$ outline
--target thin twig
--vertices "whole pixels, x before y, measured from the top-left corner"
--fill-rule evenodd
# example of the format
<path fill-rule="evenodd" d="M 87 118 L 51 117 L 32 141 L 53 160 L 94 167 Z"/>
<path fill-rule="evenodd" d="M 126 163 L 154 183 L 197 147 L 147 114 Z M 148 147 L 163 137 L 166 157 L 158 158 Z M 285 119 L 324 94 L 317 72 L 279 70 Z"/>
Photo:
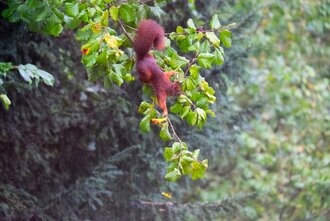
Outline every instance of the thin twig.
<path fill-rule="evenodd" d="M 124 24 L 122 25 L 132 30 L 137 31 L 137 28 L 132 27 L 126 24 Z"/>
<path fill-rule="evenodd" d="M 195 57 L 189 62 L 187 69 L 184 74 L 185 77 L 187 75 L 189 70 L 194 63 L 195 65 L 196 60 L 197 62 L 197 58 L 199 54 L 200 53 L 196 53 Z"/>
<path fill-rule="evenodd" d="M 235 29 L 236 25 L 232 24 L 230 25 L 229 25 L 215 29 L 212 29 L 204 30 L 203 27 L 197 28 L 196 31 L 201 33 L 214 32 L 220 32 L 224 30 L 226 30 Z M 183 35 L 191 35 L 191 33 L 184 32 L 182 33 L 171 32 L 167 32 L 163 34 L 166 36 L 168 36 L 172 33 Z"/>
<path fill-rule="evenodd" d="M 171 128 L 173 135 L 175 138 L 176 139 L 181 143 L 182 143 L 181 139 L 179 137 L 176 132 L 170 119 L 168 115 L 166 117 L 167 121 L 169 124 Z"/>
<path fill-rule="evenodd" d="M 120 22 L 122 21 L 118 19 L 118 21 L 120 25 L 121 28 L 130 41 L 133 43 L 134 41 L 126 30 L 125 27 L 124 27 L 122 22 Z"/>

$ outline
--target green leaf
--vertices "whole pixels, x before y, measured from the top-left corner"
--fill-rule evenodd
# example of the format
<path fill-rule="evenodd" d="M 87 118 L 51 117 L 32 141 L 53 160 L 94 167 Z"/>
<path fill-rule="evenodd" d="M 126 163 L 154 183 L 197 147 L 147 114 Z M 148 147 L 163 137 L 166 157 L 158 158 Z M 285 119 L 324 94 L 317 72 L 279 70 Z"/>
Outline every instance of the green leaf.
<path fill-rule="evenodd" d="M 106 26 L 107 28 L 108 24 L 109 14 L 108 10 L 107 10 L 103 12 L 101 19 L 101 24 L 102 26 Z"/>
<path fill-rule="evenodd" d="M 190 51 L 188 49 L 191 45 L 192 44 L 191 40 L 187 37 L 185 36 L 181 36 L 181 38 L 177 38 L 177 43 L 179 47 L 182 52 L 186 52 Z"/>
<path fill-rule="evenodd" d="M 178 97 L 178 102 L 183 103 L 187 102 L 188 100 L 187 96 L 186 96 L 182 94 Z"/>
<path fill-rule="evenodd" d="M 59 23 L 63 21 L 64 17 L 64 12 L 63 12 L 58 8 L 55 6 L 56 7 L 52 7 L 53 12 L 56 17 L 57 21 L 58 23 L 59 21 Z"/>
<path fill-rule="evenodd" d="M 212 110 L 208 109 L 207 111 L 206 109 L 206 113 L 212 116 L 213 117 L 215 117 L 216 116 L 214 112 Z"/>
<path fill-rule="evenodd" d="M 132 81 L 136 80 L 135 79 L 135 77 L 129 73 L 125 74 L 123 77 L 122 75 L 123 80 L 127 82 Z"/>
<path fill-rule="evenodd" d="M 108 61 L 108 55 L 106 50 L 102 51 L 99 55 L 98 53 L 97 60 L 97 64 L 99 64 L 106 65 Z"/>
<path fill-rule="evenodd" d="M 199 50 L 200 53 L 209 53 L 211 49 L 209 41 L 203 41 L 205 42 L 201 43 Z"/>
<path fill-rule="evenodd" d="M 188 60 L 184 57 L 180 56 L 176 53 L 173 53 L 172 57 L 171 55 L 171 59 L 170 64 L 173 69 L 175 69 L 179 68 L 184 65 L 188 64 L 189 60 Z"/>
<path fill-rule="evenodd" d="M 109 9 L 110 15 L 110 16 L 114 21 L 118 21 L 119 8 L 117 6 L 113 6 Z"/>
<path fill-rule="evenodd" d="M 86 55 L 82 57 L 82 61 L 84 65 L 85 63 L 86 67 L 92 67 L 96 62 L 98 54 L 96 53 L 91 53 L 93 54 Z"/>
<path fill-rule="evenodd" d="M 195 102 L 201 99 L 203 96 L 201 93 L 202 92 L 197 91 L 193 91 L 191 96 L 190 99 Z"/>
<path fill-rule="evenodd" d="M 219 65 L 223 63 L 224 61 L 224 59 L 223 55 L 224 55 L 222 47 L 221 49 L 217 48 L 215 50 L 215 57 L 213 62 L 215 63 L 213 64 L 217 64 Z"/>
<path fill-rule="evenodd" d="M 202 164 L 202 166 L 206 169 L 208 166 L 208 159 L 204 159 L 206 160 L 203 160 L 201 164 Z"/>
<path fill-rule="evenodd" d="M 146 115 L 140 122 L 140 130 L 143 132 L 149 132 L 150 130 L 150 115 Z"/>
<path fill-rule="evenodd" d="M 83 22 L 88 22 L 89 20 L 88 11 L 86 10 L 82 10 L 79 14 L 78 18 L 79 17 Z"/>
<path fill-rule="evenodd" d="M 191 163 L 190 163 L 186 161 L 182 161 L 181 165 L 180 169 L 181 167 L 181 171 L 183 175 L 187 175 L 191 174 Z"/>
<path fill-rule="evenodd" d="M 1 12 L 3 13 L 1 13 L 4 18 L 8 18 L 9 17 L 14 13 L 14 9 L 8 8 L 5 9 Z"/>
<path fill-rule="evenodd" d="M 152 87 L 150 85 L 144 84 L 142 90 L 144 95 L 146 95 L 148 97 L 152 96 L 153 95 L 154 95 Z"/>
<path fill-rule="evenodd" d="M 207 114 L 206 116 L 206 112 L 202 109 L 198 107 L 197 109 L 196 107 L 196 112 L 198 115 L 199 116 L 204 120 L 206 120 Z"/>
<path fill-rule="evenodd" d="M 82 28 L 78 29 L 76 33 L 76 37 L 78 41 L 87 41 L 92 33 L 90 26 L 91 27 L 90 23 L 89 25 L 87 25 Z"/>
<path fill-rule="evenodd" d="M 7 109 L 8 111 L 10 104 L 11 106 L 11 102 L 10 100 L 7 96 L 6 94 L 0 94 L 0 99 L 6 111 Z"/>
<path fill-rule="evenodd" d="M 170 107 L 170 111 L 173 113 L 177 114 L 181 112 L 183 105 L 181 103 L 177 102 L 172 106 Z"/>
<path fill-rule="evenodd" d="M 80 25 L 81 21 L 80 19 L 75 19 L 71 17 L 67 16 L 64 17 L 65 27 L 66 27 L 70 29 L 74 29 L 78 27 Z"/>
<path fill-rule="evenodd" d="M 197 122 L 197 113 L 192 111 L 191 111 L 188 113 L 187 114 L 185 118 L 188 124 L 191 126 L 195 125 Z"/>
<path fill-rule="evenodd" d="M 172 145 L 173 153 L 176 154 L 180 151 L 181 151 L 182 147 L 182 144 L 179 142 L 174 142 Z"/>
<path fill-rule="evenodd" d="M 190 105 L 183 107 L 181 111 L 180 116 L 182 119 L 189 113 L 191 107 L 190 106 Z"/>
<path fill-rule="evenodd" d="M 116 72 L 112 71 L 110 71 L 110 76 L 111 80 L 117 84 L 117 85 L 121 86 L 124 81 L 123 80 L 122 75 L 121 77 L 121 72 L 117 72 L 116 70 Z"/>
<path fill-rule="evenodd" d="M 193 82 L 190 78 L 186 78 L 184 82 L 184 84 L 186 87 L 186 89 L 190 91 L 196 88 L 196 87 Z"/>
<path fill-rule="evenodd" d="M 216 97 L 210 93 L 208 92 L 206 92 L 205 95 L 207 96 L 209 104 L 210 103 L 214 103 L 216 101 Z"/>
<path fill-rule="evenodd" d="M 77 17 L 79 14 L 79 3 L 71 2 L 73 3 L 65 3 L 65 7 L 66 13 L 67 15 L 73 17 Z"/>
<path fill-rule="evenodd" d="M 193 159 L 198 160 L 198 157 L 200 153 L 200 149 L 196 149 L 196 151 L 195 149 L 192 155 Z"/>
<path fill-rule="evenodd" d="M 190 75 L 192 78 L 197 79 L 199 77 L 199 73 L 200 67 L 196 65 L 192 65 L 189 69 Z"/>
<path fill-rule="evenodd" d="M 213 45 L 218 46 L 220 45 L 220 41 L 214 32 L 206 32 L 205 34 L 206 36 L 210 41 Z"/>
<path fill-rule="evenodd" d="M 196 106 L 200 108 L 204 109 L 208 107 L 208 99 L 207 99 L 204 97 L 200 99 L 196 102 Z"/>
<path fill-rule="evenodd" d="M 11 64 L 13 63 L 7 62 L 0 62 L 0 75 L 2 75 L 6 76 L 6 73 L 14 68 L 15 67 Z"/>
<path fill-rule="evenodd" d="M 197 60 L 199 65 L 205 68 L 210 68 L 212 67 L 212 63 L 214 59 L 215 56 L 213 54 L 209 53 L 202 53 L 198 55 Z"/>
<path fill-rule="evenodd" d="M 178 163 L 177 162 L 174 162 L 170 163 L 167 167 L 167 173 L 171 172 L 175 169 L 178 168 Z"/>
<path fill-rule="evenodd" d="M 200 46 L 200 42 L 198 41 L 196 42 L 188 47 L 188 49 L 187 47 L 188 51 L 192 51 L 197 52 L 199 50 Z"/>
<path fill-rule="evenodd" d="M 202 164 L 197 161 L 194 161 L 192 164 L 192 180 L 197 180 L 195 179 L 203 178 L 205 175 L 206 169 L 205 165 Z"/>
<path fill-rule="evenodd" d="M 138 112 L 141 114 L 143 114 L 147 109 L 152 107 L 152 104 L 149 103 L 145 101 L 143 101 L 142 103 L 141 101 L 140 107 L 139 105 Z"/>
<path fill-rule="evenodd" d="M 37 74 L 41 77 L 44 83 L 50 86 L 53 86 L 55 81 L 54 76 L 49 73 L 43 70 L 38 69 L 38 70 Z"/>
<path fill-rule="evenodd" d="M 32 78 L 34 77 L 32 71 L 28 69 L 27 69 L 25 65 L 19 65 L 18 68 L 18 70 L 21 76 L 24 80 L 30 84 L 32 84 Z"/>
<path fill-rule="evenodd" d="M 40 8 L 39 10 L 38 8 L 36 15 L 37 13 L 37 18 L 36 16 L 35 21 L 39 22 L 45 19 L 49 14 L 48 10 L 45 10 L 45 8 Z M 68 17 L 67 15 L 66 17 Z"/>
<path fill-rule="evenodd" d="M 221 25 L 217 15 L 213 15 L 212 18 L 211 23 L 210 21 L 210 25 L 211 29 L 217 29 L 221 27 Z"/>
<path fill-rule="evenodd" d="M 192 19 L 190 18 L 187 22 L 187 26 L 191 28 L 196 29 L 195 25 Z"/>
<path fill-rule="evenodd" d="M 179 35 L 180 34 L 184 33 L 184 30 L 182 26 L 177 26 L 176 31 Z"/>
<path fill-rule="evenodd" d="M 22 65 L 22 64 L 18 66 L 18 70 L 23 79 L 29 83 L 30 84 L 32 84 L 32 79 L 34 78 L 36 79 L 36 83 L 37 85 L 40 78 L 46 84 L 52 86 L 54 83 L 54 78 L 52 75 L 45 71 L 37 68 L 35 65 L 30 64 Z"/>
<path fill-rule="evenodd" d="M 119 10 L 119 17 L 124 20 L 124 21 L 130 23 L 128 22 L 133 22 L 135 19 L 136 12 L 134 7 L 132 5 L 128 4 L 121 4 Z"/>
<path fill-rule="evenodd" d="M 232 43 L 231 36 L 231 32 L 229 30 L 225 29 L 226 30 L 221 31 L 220 35 L 220 39 L 222 43 L 225 47 L 230 48 Z"/>
<path fill-rule="evenodd" d="M 89 18 L 90 17 L 94 17 L 96 13 L 96 9 L 92 7 L 91 8 L 87 8 Z"/>
<path fill-rule="evenodd" d="M 182 159 L 187 162 L 192 162 L 195 160 L 192 158 L 187 156 L 183 156 Z"/>
<path fill-rule="evenodd" d="M 173 153 L 172 148 L 168 147 L 165 147 L 164 152 L 164 154 L 163 154 L 166 161 L 169 162 L 173 155 Z"/>
<path fill-rule="evenodd" d="M 56 36 L 57 36 L 63 31 L 63 27 L 62 24 L 59 23 L 57 24 L 52 25 L 51 29 L 49 30 L 49 34 Z"/>
<path fill-rule="evenodd" d="M 165 179 L 171 182 L 174 182 L 181 178 L 181 174 L 179 170 L 176 168 L 174 170 L 170 172 L 165 175 Z"/>
<path fill-rule="evenodd" d="M 162 140 L 167 141 L 171 140 L 172 138 L 169 131 L 168 126 L 168 124 L 166 124 L 161 128 L 160 133 L 159 135 Z"/>
<path fill-rule="evenodd" d="M 110 77 L 111 76 L 106 76 L 104 80 L 104 86 L 106 89 L 110 89 L 112 87 L 113 83 Z"/>

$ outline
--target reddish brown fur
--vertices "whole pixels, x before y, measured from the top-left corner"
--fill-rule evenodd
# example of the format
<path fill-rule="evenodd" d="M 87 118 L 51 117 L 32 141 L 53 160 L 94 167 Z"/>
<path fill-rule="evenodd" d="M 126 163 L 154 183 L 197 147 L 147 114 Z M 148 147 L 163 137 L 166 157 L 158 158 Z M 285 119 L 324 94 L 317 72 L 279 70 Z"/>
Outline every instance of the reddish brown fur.
<path fill-rule="evenodd" d="M 181 93 L 181 87 L 179 83 L 170 81 L 170 77 L 176 73 L 173 71 L 167 72 L 163 72 L 156 62 L 153 56 L 149 52 L 153 45 L 156 49 L 160 50 L 164 49 L 165 45 L 164 32 L 163 28 L 153 20 L 143 20 L 139 25 L 133 46 L 136 53 L 136 68 L 139 74 L 139 78 L 142 82 L 149 83 L 153 89 L 158 101 L 158 106 L 162 109 L 164 114 L 167 115 L 168 113 L 166 105 L 166 100 L 167 96 L 175 96 Z"/>

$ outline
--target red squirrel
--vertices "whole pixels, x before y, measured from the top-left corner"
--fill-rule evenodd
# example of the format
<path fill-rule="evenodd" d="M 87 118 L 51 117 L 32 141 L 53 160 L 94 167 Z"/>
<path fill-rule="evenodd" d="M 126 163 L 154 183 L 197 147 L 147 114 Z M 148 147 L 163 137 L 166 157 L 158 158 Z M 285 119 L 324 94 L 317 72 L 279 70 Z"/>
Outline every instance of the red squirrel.
<path fill-rule="evenodd" d="M 150 84 L 157 98 L 158 104 L 162 110 L 164 115 L 168 114 L 166 103 L 167 96 L 176 96 L 181 94 L 181 86 L 179 82 L 171 82 L 170 77 L 176 73 L 175 71 L 163 72 L 161 68 L 157 64 L 155 59 L 151 53 L 149 53 L 152 47 L 158 50 L 163 50 L 165 47 L 164 29 L 156 22 L 152 20 L 142 20 L 138 26 L 135 38 L 134 37 L 133 47 L 136 53 L 136 68 L 139 75 L 140 81 Z"/>

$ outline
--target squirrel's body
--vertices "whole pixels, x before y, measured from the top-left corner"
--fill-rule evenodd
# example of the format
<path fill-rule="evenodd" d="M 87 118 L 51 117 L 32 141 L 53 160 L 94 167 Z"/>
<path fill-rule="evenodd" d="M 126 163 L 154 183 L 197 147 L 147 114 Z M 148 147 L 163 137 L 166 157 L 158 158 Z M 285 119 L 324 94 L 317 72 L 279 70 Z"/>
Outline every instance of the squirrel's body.
<path fill-rule="evenodd" d="M 159 24 L 152 20 L 143 20 L 139 25 L 133 45 L 133 47 L 136 53 L 136 69 L 139 74 L 139 78 L 142 82 L 150 84 L 153 89 L 158 101 L 159 106 L 163 111 L 166 116 L 167 114 L 166 100 L 167 96 L 173 96 L 177 95 L 181 93 L 181 88 L 179 82 L 171 82 L 169 77 L 176 73 L 173 71 L 167 72 L 163 72 L 157 64 L 155 59 L 149 52 L 153 45 L 157 50 L 161 50 L 165 48 L 164 30 Z"/>

